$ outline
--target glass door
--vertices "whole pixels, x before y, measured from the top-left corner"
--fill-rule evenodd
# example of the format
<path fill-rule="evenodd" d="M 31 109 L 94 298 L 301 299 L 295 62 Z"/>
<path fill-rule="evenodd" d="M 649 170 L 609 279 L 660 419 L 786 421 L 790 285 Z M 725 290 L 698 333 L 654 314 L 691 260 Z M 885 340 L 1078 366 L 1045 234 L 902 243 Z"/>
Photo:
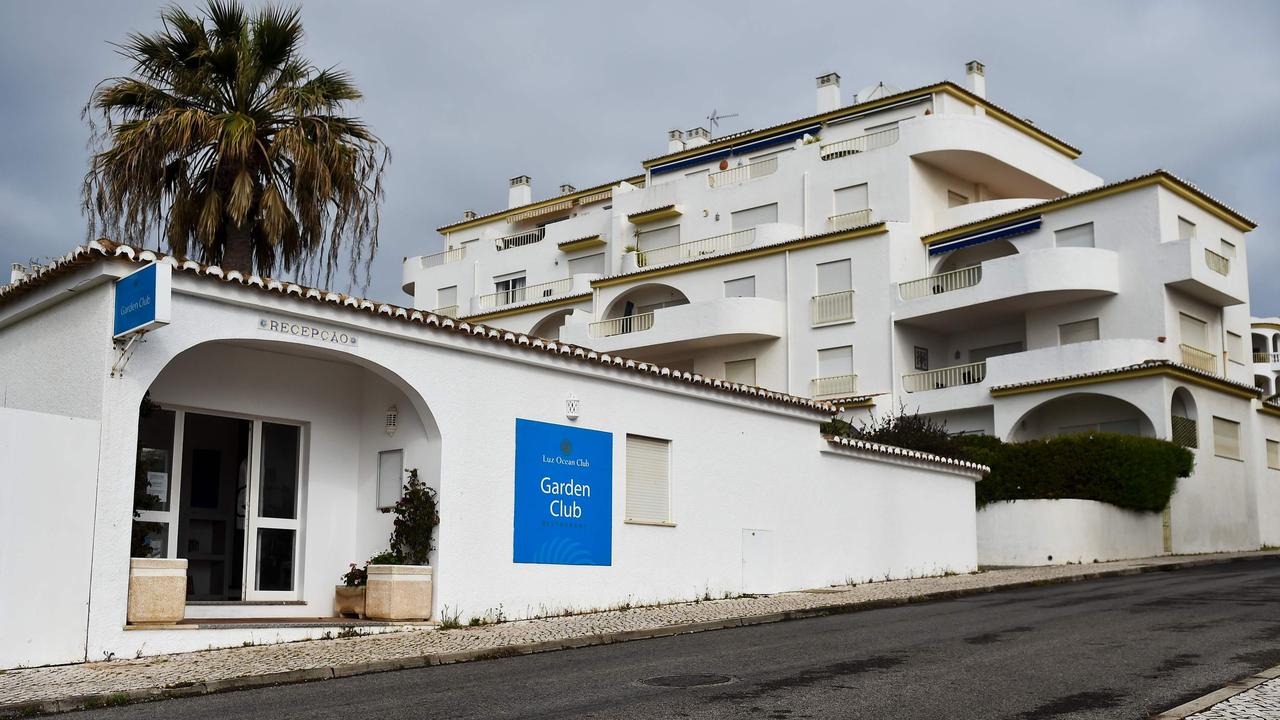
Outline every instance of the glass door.
<path fill-rule="evenodd" d="M 245 561 L 245 600 L 274 600 L 297 599 L 301 524 L 300 517 L 303 459 L 303 429 L 298 425 L 258 420 L 255 424 L 255 447 L 260 449 L 254 458 L 249 489 Z"/>

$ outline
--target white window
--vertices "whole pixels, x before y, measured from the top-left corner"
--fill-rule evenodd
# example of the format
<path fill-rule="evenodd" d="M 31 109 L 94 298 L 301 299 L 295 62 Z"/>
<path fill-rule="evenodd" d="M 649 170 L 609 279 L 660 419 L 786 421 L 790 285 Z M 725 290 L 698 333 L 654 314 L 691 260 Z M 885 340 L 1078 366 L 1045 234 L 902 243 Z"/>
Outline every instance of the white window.
<path fill-rule="evenodd" d="M 1060 345 L 1090 341 L 1099 339 L 1099 323 L 1097 318 L 1063 324 L 1059 324 Z"/>
<path fill-rule="evenodd" d="M 818 350 L 818 371 L 817 376 L 822 378 L 853 375 L 853 350 L 851 346 L 832 347 Z"/>
<path fill-rule="evenodd" d="M 1093 223 L 1084 224 L 1059 230 L 1054 233 L 1056 247 L 1095 247 Z"/>
<path fill-rule="evenodd" d="M 444 308 L 457 305 L 457 286 L 451 286 L 437 289 L 437 308 Z"/>
<path fill-rule="evenodd" d="M 948 207 L 955 207 L 964 205 L 969 203 L 969 198 L 962 194 L 954 191 L 948 190 L 947 195 L 948 203 Z"/>
<path fill-rule="evenodd" d="M 1196 225 L 1192 222 L 1180 216 L 1177 218 L 1178 228 L 1178 240 L 1189 239 L 1195 239 L 1196 235 Z"/>
<path fill-rule="evenodd" d="M 820 295 L 851 290 L 851 260 L 845 259 L 817 265 L 817 294 Z"/>
<path fill-rule="evenodd" d="M 1214 416 L 1213 420 L 1214 442 L 1214 451 L 1217 456 L 1232 459 L 1240 459 L 1239 423 L 1234 421 Z"/>
<path fill-rule="evenodd" d="M 833 214 L 838 215 L 863 210 L 869 208 L 868 185 L 865 183 L 837 189 L 833 191 Z"/>
<path fill-rule="evenodd" d="M 568 269 L 571 276 L 576 274 L 585 273 L 597 273 L 602 274 L 606 272 L 605 253 L 591 255 L 568 260 Z"/>
<path fill-rule="evenodd" d="M 398 449 L 378 452 L 377 501 L 377 507 L 379 510 L 393 508 L 402 495 L 404 473 L 403 450 Z"/>
<path fill-rule="evenodd" d="M 1267 463 L 1267 468 L 1274 469 L 1280 470 L 1280 442 L 1270 439 L 1266 439 Z"/>
<path fill-rule="evenodd" d="M 525 272 L 521 272 L 495 277 L 494 282 L 495 292 L 498 296 L 495 304 L 502 305 L 524 301 L 526 281 Z"/>
<path fill-rule="evenodd" d="M 626 521 L 630 522 L 671 524 L 670 499 L 670 441 L 627 434 L 626 442 Z"/>
<path fill-rule="evenodd" d="M 1184 313 L 1180 313 L 1180 335 L 1182 343 L 1200 349 L 1206 349 L 1208 345 L 1207 322 Z"/>
<path fill-rule="evenodd" d="M 638 232 L 636 246 L 638 250 L 649 250 L 676 245 L 680 243 L 679 224 Z"/>
<path fill-rule="evenodd" d="M 1229 331 L 1226 333 L 1227 343 L 1227 355 L 1229 361 L 1239 364 L 1244 364 L 1246 359 L 1243 337 L 1239 334 Z"/>
<path fill-rule="evenodd" d="M 725 362 L 725 379 L 732 382 L 755 386 L 756 384 L 756 359 L 747 359 Z"/>
<path fill-rule="evenodd" d="M 1220 239 L 1220 253 L 1224 256 L 1231 259 L 1235 259 L 1237 254 L 1237 248 L 1235 244 L 1223 238 L 1224 239 Z"/>
<path fill-rule="evenodd" d="M 745 230 L 759 225 L 778 222 L 778 203 L 765 205 L 733 212 L 731 215 L 732 231 Z"/>
<path fill-rule="evenodd" d="M 755 275 L 741 278 L 725 281 L 724 286 L 724 295 L 726 298 L 731 297 L 755 297 Z"/>

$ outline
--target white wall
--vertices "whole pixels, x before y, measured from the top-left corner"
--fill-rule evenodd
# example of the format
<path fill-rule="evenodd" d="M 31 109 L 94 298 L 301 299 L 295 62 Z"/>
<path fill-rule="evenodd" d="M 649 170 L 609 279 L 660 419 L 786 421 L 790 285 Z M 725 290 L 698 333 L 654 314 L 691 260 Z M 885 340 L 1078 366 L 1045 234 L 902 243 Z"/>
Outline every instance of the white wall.
<path fill-rule="evenodd" d="M 978 559 L 980 564 L 995 566 L 1008 565 L 1019 566 L 1102 562 L 1119 559 L 1149 557 L 1162 554 L 1162 526 L 1160 513 L 1139 513 L 1096 501 L 1072 499 L 1052 500 L 1021 500 L 988 504 L 977 512 Z"/>

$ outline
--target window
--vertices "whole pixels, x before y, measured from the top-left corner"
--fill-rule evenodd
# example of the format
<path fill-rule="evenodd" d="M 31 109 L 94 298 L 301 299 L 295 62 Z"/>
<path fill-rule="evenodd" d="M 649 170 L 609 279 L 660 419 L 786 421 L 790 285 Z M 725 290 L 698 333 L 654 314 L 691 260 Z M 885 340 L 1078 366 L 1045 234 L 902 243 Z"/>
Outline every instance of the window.
<path fill-rule="evenodd" d="M 671 524 L 670 499 L 670 441 L 627 434 L 626 442 L 626 521 L 631 522 L 663 524 Z"/>
<path fill-rule="evenodd" d="M 964 205 L 969 203 L 969 197 L 954 191 L 948 190 L 947 195 L 948 207 L 955 207 Z"/>
<path fill-rule="evenodd" d="M 1267 468 L 1280 470 L 1280 442 L 1270 439 L 1266 439 L 1267 464 Z"/>
<path fill-rule="evenodd" d="M 822 295 L 851 290 L 851 261 L 846 259 L 817 265 L 817 294 Z"/>
<path fill-rule="evenodd" d="M 1220 239 L 1220 253 L 1224 256 L 1230 259 L 1235 259 L 1237 254 L 1237 248 L 1235 244 L 1223 238 L 1224 239 Z"/>
<path fill-rule="evenodd" d="M 1243 365 L 1246 360 L 1243 338 L 1240 334 L 1228 331 L 1226 334 L 1227 342 L 1227 355 L 1230 362 Z"/>
<path fill-rule="evenodd" d="M 817 376 L 823 378 L 853 375 L 852 346 L 841 346 L 818 350 L 818 369 Z"/>
<path fill-rule="evenodd" d="M 1178 240 L 1189 239 L 1195 239 L 1196 235 L 1196 224 L 1180 216 L 1177 218 Z"/>
<path fill-rule="evenodd" d="M 833 191 L 833 214 L 838 215 L 863 210 L 869 208 L 868 185 L 865 183 L 837 189 Z"/>
<path fill-rule="evenodd" d="M 1214 416 L 1213 420 L 1214 442 L 1214 451 L 1216 456 L 1240 460 L 1239 439 L 1239 423 L 1237 422 Z"/>
<path fill-rule="evenodd" d="M 1088 223 L 1059 230 L 1054 233 L 1056 247 L 1095 247 L 1093 223 Z"/>
<path fill-rule="evenodd" d="M 914 346 L 914 369 L 918 371 L 927 371 L 929 368 L 929 352 L 927 347 Z"/>
<path fill-rule="evenodd" d="M 378 452 L 377 501 L 377 509 L 382 510 L 393 508 L 402 495 L 404 471 L 403 449 Z"/>
<path fill-rule="evenodd" d="M 725 379 L 731 382 L 739 383 L 752 386 L 756 385 L 756 360 L 752 358 L 748 359 L 726 362 L 725 365 Z"/>
<path fill-rule="evenodd" d="M 1099 322 L 1097 318 L 1073 322 L 1059 325 L 1060 345 L 1090 341 L 1099 339 Z"/>
<path fill-rule="evenodd" d="M 725 281 L 724 286 L 724 295 L 726 298 L 733 297 L 755 297 L 755 276 L 750 276 L 746 277 Z"/>
<path fill-rule="evenodd" d="M 451 286 L 437 289 L 437 308 L 444 308 L 457 305 L 457 286 Z"/>
<path fill-rule="evenodd" d="M 778 222 L 778 204 L 773 204 L 755 207 L 734 212 L 731 215 L 731 231 L 745 230 L 759 225 Z"/>
<path fill-rule="evenodd" d="M 599 253 L 592 255 L 571 259 L 568 262 L 568 268 L 570 276 L 582 273 L 595 273 L 602 274 L 606 272 L 605 253 Z"/>
<path fill-rule="evenodd" d="M 1207 337 L 1207 322 L 1184 313 L 1180 313 L 1180 323 L 1181 343 L 1205 350 L 1208 344 Z"/>
<path fill-rule="evenodd" d="M 494 278 L 495 293 L 498 297 L 495 304 L 500 305 L 521 302 L 525 299 L 524 289 L 526 285 L 526 279 L 524 270 L 519 272 L 497 277 Z"/>
<path fill-rule="evenodd" d="M 636 246 L 638 250 L 650 250 L 680 244 L 679 224 L 638 232 Z"/>

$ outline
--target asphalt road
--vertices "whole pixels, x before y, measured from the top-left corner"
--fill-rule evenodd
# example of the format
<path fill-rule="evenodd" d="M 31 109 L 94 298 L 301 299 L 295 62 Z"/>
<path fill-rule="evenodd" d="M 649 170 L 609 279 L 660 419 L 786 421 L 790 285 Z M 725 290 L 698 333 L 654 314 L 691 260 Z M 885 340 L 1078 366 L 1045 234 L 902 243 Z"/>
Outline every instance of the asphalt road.
<path fill-rule="evenodd" d="M 1237 678 L 1280 663 L 1280 559 L 1268 559 L 1014 591 L 821 618 L 535 655 L 168 701 L 76 714 L 75 718 L 379 718 L 762 718 L 784 720 L 800 718 L 1022 718 L 1145 718 L 1215 689 Z M 677 678 L 668 682 L 728 680 L 719 684 L 683 687 L 646 684 L 646 680 L 697 675 L 721 677 Z"/>

